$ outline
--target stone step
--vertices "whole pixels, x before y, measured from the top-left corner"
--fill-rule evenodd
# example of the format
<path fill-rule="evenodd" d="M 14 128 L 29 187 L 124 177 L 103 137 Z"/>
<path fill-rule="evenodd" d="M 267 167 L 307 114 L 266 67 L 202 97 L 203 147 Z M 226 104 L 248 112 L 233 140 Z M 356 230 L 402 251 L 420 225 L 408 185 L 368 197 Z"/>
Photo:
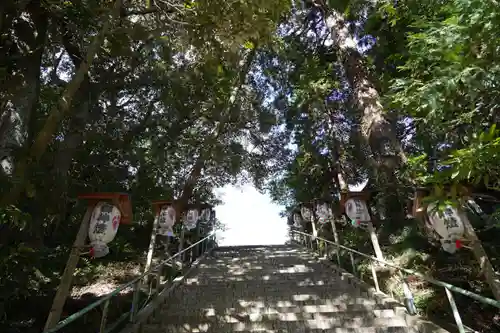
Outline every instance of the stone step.
<path fill-rule="evenodd" d="M 224 281 L 223 280 L 203 279 L 190 280 L 185 282 L 184 286 L 189 287 L 197 287 L 201 288 L 206 287 L 213 289 L 245 289 L 277 286 L 281 288 L 286 287 L 329 287 L 335 289 L 339 289 L 343 288 L 346 289 L 353 288 L 345 282 L 332 280 L 331 281 L 319 279 L 312 279 L 306 280 L 298 279 L 295 281 L 286 279 L 271 281 L 254 281 L 246 279 L 238 280 L 229 278 Z"/>
<path fill-rule="evenodd" d="M 290 321 L 273 321 L 247 322 L 227 323 L 214 321 L 194 322 L 183 322 L 167 324 L 147 324 L 143 332 L 155 333 L 166 332 L 178 333 L 193 332 L 221 333 L 230 332 L 254 332 L 258 331 L 269 332 L 320 332 L 341 332 L 372 333 L 393 332 L 408 333 L 409 331 L 403 320 L 381 318 L 372 320 L 371 324 L 363 325 L 362 321 L 350 321 L 337 319 L 333 318 L 329 319 L 318 319 L 311 320 Z"/>
<path fill-rule="evenodd" d="M 142 333 L 192 333 L 196 332 L 219 333 L 231 332 L 308 333 L 330 332 L 341 333 L 416 333 L 406 327 L 405 318 L 394 312 L 394 300 L 370 297 L 366 292 L 350 284 L 342 277 L 334 273 L 330 267 L 322 263 L 311 253 L 292 246 L 260 247 L 218 248 L 198 265 L 171 294 L 164 304 L 149 317 Z"/>
<path fill-rule="evenodd" d="M 334 305 L 331 304 L 327 305 L 317 305 L 295 306 L 279 306 L 271 307 L 262 306 L 235 308 L 222 308 L 218 309 L 214 308 L 190 308 L 187 313 L 192 314 L 196 313 L 200 316 L 214 316 L 218 313 L 242 313 L 250 315 L 257 314 L 265 314 L 296 313 L 332 313 L 342 315 L 342 313 L 347 313 L 379 317 L 383 318 L 395 316 L 395 310 L 391 307 L 384 308 L 384 307 L 380 305 L 348 304 L 344 304 Z M 183 316 L 187 310 L 174 305 L 168 306 L 168 305 L 161 308 L 162 317 L 171 316 Z"/>
<path fill-rule="evenodd" d="M 195 312 L 200 316 L 212 317 L 217 315 L 217 313 L 238 313 L 241 315 L 253 315 L 262 314 L 269 315 L 292 314 L 299 314 L 297 313 L 308 314 L 323 313 L 343 316 L 344 315 L 364 315 L 368 317 L 377 317 L 384 318 L 396 316 L 394 309 L 390 308 L 383 309 L 378 306 L 369 306 L 357 304 L 352 304 L 348 305 L 345 304 L 336 306 L 332 305 L 312 305 L 300 307 L 293 306 L 287 307 L 259 307 L 237 308 L 228 308 L 218 311 L 214 308 L 199 309 L 186 312 L 174 307 L 166 307 L 162 308 L 163 316 L 182 316 L 186 314 L 191 317 Z"/>
<path fill-rule="evenodd" d="M 332 279 L 328 280 L 329 279 L 286 279 L 271 281 L 258 281 L 244 280 L 236 281 L 230 278 L 227 278 L 223 280 L 206 279 L 200 278 L 193 279 L 187 278 L 182 286 L 187 290 L 200 289 L 206 287 L 214 290 L 217 289 L 255 289 L 266 288 L 270 289 L 275 286 L 282 288 L 288 286 L 299 289 L 305 289 L 309 288 L 318 289 L 322 288 L 336 290 L 340 289 L 351 290 L 357 289 L 353 285 L 349 284 L 345 281 Z"/>
<path fill-rule="evenodd" d="M 259 283 L 253 282 L 229 283 L 206 283 L 183 285 L 179 287 L 177 294 L 190 293 L 208 293 L 214 295 L 222 295 L 230 293 L 244 292 L 248 293 L 259 294 L 277 293 L 284 294 L 308 294 L 320 292 L 320 294 L 330 295 L 337 295 L 352 291 L 354 295 L 356 290 L 353 286 L 343 283 L 339 283 L 323 281 L 312 281 L 298 282 L 284 281 L 280 283 Z"/>
<path fill-rule="evenodd" d="M 180 297 L 172 296 L 166 304 L 174 304 L 178 308 L 193 309 L 217 307 L 233 308 L 240 307 L 271 307 L 324 306 L 354 305 L 375 306 L 380 306 L 384 308 L 397 306 L 391 299 L 383 299 L 369 298 L 360 296 L 348 295 L 341 297 L 333 297 L 329 298 L 325 295 L 320 296 L 312 294 L 294 295 L 284 295 L 271 297 L 263 295 L 264 296 L 243 299 L 226 295 L 206 295 L 202 297 L 193 297 L 185 294 Z"/>
<path fill-rule="evenodd" d="M 418 333 L 413 328 L 399 327 L 393 327 L 377 328 L 373 327 L 355 328 L 332 328 L 324 330 L 305 327 L 300 327 L 299 329 L 291 330 L 280 330 L 265 328 L 258 328 L 256 327 L 247 329 L 243 329 L 239 331 L 225 331 L 217 327 L 205 327 L 203 326 L 198 328 L 190 327 L 162 327 L 154 325 L 148 325 L 143 328 L 142 333 L 203 333 L 201 332 L 210 333 L 221 333 L 244 332 L 288 333 L 344 333 Z"/>
<path fill-rule="evenodd" d="M 186 279 L 185 283 L 188 285 L 203 281 L 212 282 L 216 284 L 226 284 L 246 282 L 253 283 L 257 282 L 266 283 L 284 282 L 313 281 L 320 281 L 334 283 L 347 283 L 348 279 L 340 276 L 335 276 L 333 272 L 302 273 L 284 274 L 271 274 L 267 273 L 251 274 L 207 274 L 205 271 L 196 275 L 193 275 Z"/>
<path fill-rule="evenodd" d="M 195 314 L 173 315 L 161 316 L 161 323 L 167 325 L 183 325 L 187 323 L 193 324 L 198 323 L 230 324 L 232 325 L 260 323 L 270 327 L 273 324 L 290 322 L 297 323 L 307 323 L 308 328 L 318 324 L 319 326 L 315 328 L 321 328 L 326 329 L 325 324 L 327 324 L 331 327 L 349 327 L 353 328 L 360 327 L 406 327 L 406 322 L 402 317 L 391 315 L 393 316 L 378 317 L 369 312 L 354 312 L 332 313 L 323 312 L 325 313 L 286 313 L 264 314 L 242 314 L 236 313 L 221 315 L 205 316 L 207 315 L 198 316 Z"/>

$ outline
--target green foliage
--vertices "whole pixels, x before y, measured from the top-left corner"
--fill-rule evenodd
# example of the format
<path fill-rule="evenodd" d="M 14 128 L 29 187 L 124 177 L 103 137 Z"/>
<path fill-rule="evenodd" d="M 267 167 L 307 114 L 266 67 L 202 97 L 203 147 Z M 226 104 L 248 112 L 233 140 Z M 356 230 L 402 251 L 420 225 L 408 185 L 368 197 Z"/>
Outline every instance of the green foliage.
<path fill-rule="evenodd" d="M 0 163 L 0 262 L 2 303 L 22 304 L 32 297 L 53 293 L 84 208 L 76 199 L 81 192 L 123 191 L 132 194 L 135 225 L 121 229 L 108 260 L 135 261 L 142 255 L 152 219 L 150 200 L 186 197 L 189 202 L 217 202 L 212 189 L 232 183 L 251 181 L 291 211 L 297 203 L 318 199 L 337 204 L 340 192 L 339 173 L 351 185 L 368 180 L 367 188 L 374 193 L 371 203 L 384 253 L 410 267 L 429 270 L 446 280 L 454 277 L 440 272 L 449 265 L 463 276 L 457 283 L 468 284 L 475 273 L 472 259 L 460 253 L 460 261 L 467 269 L 441 254 L 423 225 L 405 218 L 408 196 L 414 185 L 433 188 L 429 200 L 453 204 L 463 185 L 495 191 L 500 185 L 500 145 L 498 104 L 500 11 L 495 1 L 473 0 L 386 0 L 373 3 L 365 0 L 324 1 L 323 12 L 307 0 L 303 11 L 289 0 L 271 1 L 174 0 L 169 2 L 133 1 L 123 8 L 119 17 L 109 20 L 110 2 L 28 1 L 7 5 L 0 16 Z M 51 110 L 61 102 L 61 93 L 85 57 L 88 47 L 107 22 L 112 26 L 100 46 L 89 71 L 75 91 L 70 115 L 59 123 Z M 340 23 L 327 35 L 323 20 L 333 9 L 351 23 L 348 32 L 361 41 L 374 40 L 365 52 L 336 45 Z M 378 128 L 376 144 L 394 146 L 390 133 L 397 133 L 394 140 L 402 143 L 397 153 L 406 163 L 393 163 L 392 154 L 378 155 L 362 126 L 369 119 L 380 119 L 380 105 L 384 108 L 387 122 Z M 489 253 L 498 254 L 494 217 L 476 216 L 474 223 Z M 339 229 L 344 244 L 366 252 L 372 251 L 367 235 L 347 226 Z M 78 277 L 80 283 L 89 283 L 108 266 L 82 260 Z M 424 285 L 425 292 L 418 294 L 416 303 L 437 309 L 445 296 Z M 44 155 L 38 160 L 28 158 L 26 168 L 20 168 L 37 136 L 45 137 Z M 353 86 L 361 81 L 369 84 L 374 102 L 363 97 Z M 46 122 L 56 130 L 54 136 L 41 131 Z M 487 288 L 479 282 L 473 289 L 483 293 Z M 23 190 L 19 196 L 11 193 L 20 183 Z M 14 309 L 0 320 L 11 321 Z M 320 231 L 330 237 L 328 225 Z M 33 315 L 43 321 L 46 313 Z"/>
<path fill-rule="evenodd" d="M 166 200 L 185 196 L 188 202 L 219 203 L 212 190 L 230 183 L 247 181 L 254 175 L 267 176 L 263 155 L 249 149 L 248 145 L 268 135 L 275 124 L 275 117 L 257 90 L 252 88 L 249 76 L 259 46 L 272 43 L 278 21 L 289 12 L 290 1 L 173 1 L 167 2 L 132 1 L 122 8 L 119 18 L 111 19 L 109 15 L 112 2 L 25 1 L 7 6 L 0 16 L 0 70 L 3 79 L 0 83 L 0 235 L 1 303 L 14 305 L 0 320 L 10 330 L 17 321 L 28 323 L 38 332 L 41 328 L 85 207 L 76 200 L 80 193 L 121 191 L 131 194 L 134 216 L 134 226 L 121 228 L 107 259 L 99 261 L 81 260 L 76 280 L 82 284 L 91 283 L 117 261 L 139 263 L 146 249 L 153 219 L 150 200 Z M 101 44 L 87 75 L 76 88 L 70 116 L 57 123 L 53 107 L 61 104 L 61 93 L 86 56 L 90 44 L 106 23 L 112 25 Z M 18 167 L 37 137 L 45 137 L 46 151 L 39 160 L 28 159 L 25 169 Z M 36 296 L 44 299 L 38 310 L 18 311 L 18 306 Z M 54 137 L 42 131 L 44 123 L 55 129 Z M 20 184 L 23 177 L 20 196 L 10 191 Z"/>

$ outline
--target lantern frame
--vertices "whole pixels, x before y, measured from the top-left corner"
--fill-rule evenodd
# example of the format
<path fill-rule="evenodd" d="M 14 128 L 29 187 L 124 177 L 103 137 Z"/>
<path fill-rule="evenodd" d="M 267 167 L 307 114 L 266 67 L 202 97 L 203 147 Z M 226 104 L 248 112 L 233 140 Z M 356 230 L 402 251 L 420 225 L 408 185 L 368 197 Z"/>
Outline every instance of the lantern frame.
<path fill-rule="evenodd" d="M 331 206 L 328 202 L 323 201 L 319 201 L 315 203 L 314 208 L 315 213 L 318 219 L 318 221 L 321 225 L 326 224 L 331 220 L 334 219 L 335 215 Z M 325 216 L 323 222 L 321 222 L 323 218 L 318 212 L 321 211 L 320 207 L 323 207 L 326 206 L 327 214 L 326 218 Z"/>
<path fill-rule="evenodd" d="M 172 201 L 166 200 L 153 200 L 152 203 L 154 215 L 156 216 L 161 209 L 165 206 L 167 205 L 170 206 L 174 206 L 174 204 Z M 177 210 L 176 213 L 177 215 Z M 174 208 L 175 210 L 175 207 Z M 177 222 L 177 219 L 176 220 Z"/>
<path fill-rule="evenodd" d="M 300 204 L 299 207 L 299 213 L 302 219 L 305 223 L 311 223 L 311 218 L 313 218 L 315 213 L 314 210 L 314 206 L 310 204 Z M 305 217 L 302 211 L 304 209 L 308 210 L 309 214 L 310 214 L 309 218 L 305 218 Z"/>
<path fill-rule="evenodd" d="M 360 191 L 356 192 L 350 191 L 347 192 L 341 192 L 340 197 L 341 195 L 340 202 L 340 212 L 341 214 L 345 214 L 345 206 L 346 202 L 350 199 L 359 199 L 364 200 L 368 208 L 368 202 L 372 194 L 368 191 Z"/>
<path fill-rule="evenodd" d="M 133 217 L 133 212 L 130 197 L 130 195 L 126 193 L 116 192 L 99 192 L 95 193 L 81 194 L 77 198 L 81 200 L 85 200 L 88 202 L 88 206 L 95 206 L 98 202 L 105 201 L 111 202 L 115 206 L 120 210 L 121 215 L 120 224 L 131 224 Z"/>

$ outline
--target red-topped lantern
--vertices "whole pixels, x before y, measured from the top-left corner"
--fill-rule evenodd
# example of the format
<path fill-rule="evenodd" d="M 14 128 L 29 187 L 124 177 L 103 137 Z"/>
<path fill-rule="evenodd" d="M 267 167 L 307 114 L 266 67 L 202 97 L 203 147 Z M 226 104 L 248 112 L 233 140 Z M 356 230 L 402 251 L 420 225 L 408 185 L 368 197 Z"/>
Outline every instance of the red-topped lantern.
<path fill-rule="evenodd" d="M 174 235 L 173 231 L 173 227 L 176 222 L 177 213 L 171 201 L 157 200 L 159 201 L 153 201 L 153 207 L 158 219 L 158 223 L 157 234 L 164 236 L 168 236 L 173 237 Z"/>
<path fill-rule="evenodd" d="M 118 208 L 121 214 L 120 224 L 132 224 L 133 212 L 130 197 L 127 193 L 111 192 L 112 193 L 104 192 L 101 193 L 97 193 L 83 194 L 78 196 L 78 199 L 85 200 L 91 205 L 95 205 L 99 202 L 103 201 L 107 202 L 111 202 L 114 206 Z"/>
<path fill-rule="evenodd" d="M 449 206 L 445 207 L 443 212 L 438 211 L 435 204 L 432 204 L 427 207 L 427 212 L 431 226 L 440 237 L 442 248 L 449 253 L 453 253 L 462 247 L 461 240 L 463 238 L 465 231 L 465 227 L 459 212 L 455 207 Z"/>
<path fill-rule="evenodd" d="M 108 244 L 115 238 L 120 223 L 131 223 L 132 217 L 132 209 L 128 194 L 118 193 L 93 193 L 79 196 L 78 198 L 87 200 L 89 204 L 89 208 L 93 206 L 93 210 L 89 222 L 88 235 L 91 247 L 90 252 L 91 256 L 97 258 L 103 257 L 109 253 L 109 249 Z"/>
<path fill-rule="evenodd" d="M 357 227 L 364 227 L 371 219 L 367 205 L 367 202 L 369 198 L 369 193 L 364 191 L 359 192 L 345 192 L 341 193 L 341 209 L 348 217 L 351 221 L 351 225 Z"/>
<path fill-rule="evenodd" d="M 185 229 L 190 230 L 196 228 L 198 222 L 199 216 L 199 210 L 195 208 L 192 208 L 187 211 L 184 225 Z"/>
<path fill-rule="evenodd" d="M 319 203 L 317 204 L 316 205 L 316 215 L 318 218 L 319 223 L 323 225 L 329 222 L 333 219 L 333 212 L 330 206 L 326 203 Z"/>

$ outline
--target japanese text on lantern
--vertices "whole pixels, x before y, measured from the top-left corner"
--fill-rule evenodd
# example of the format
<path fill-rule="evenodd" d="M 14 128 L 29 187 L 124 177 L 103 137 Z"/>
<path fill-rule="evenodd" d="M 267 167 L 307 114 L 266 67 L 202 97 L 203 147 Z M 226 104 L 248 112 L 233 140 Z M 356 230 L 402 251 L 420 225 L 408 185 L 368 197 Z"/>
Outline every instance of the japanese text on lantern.
<path fill-rule="evenodd" d="M 104 204 L 101 208 L 101 210 L 98 217 L 96 221 L 99 223 L 96 223 L 93 232 L 95 234 L 101 234 L 105 232 L 106 230 L 106 224 L 110 219 L 110 215 L 113 209 L 113 206 L 108 204 Z"/>
<path fill-rule="evenodd" d="M 444 223 L 446 228 L 448 229 L 457 228 L 459 227 L 458 222 L 454 215 L 454 213 L 452 209 L 448 207 L 448 208 L 445 209 L 444 214 Z"/>
<path fill-rule="evenodd" d="M 159 224 L 165 224 L 167 219 L 167 209 L 163 209 L 165 210 L 161 210 L 159 216 Z"/>
<path fill-rule="evenodd" d="M 361 204 L 360 200 L 354 200 L 354 202 L 356 210 L 356 214 L 361 214 L 363 212 L 363 208 Z"/>

